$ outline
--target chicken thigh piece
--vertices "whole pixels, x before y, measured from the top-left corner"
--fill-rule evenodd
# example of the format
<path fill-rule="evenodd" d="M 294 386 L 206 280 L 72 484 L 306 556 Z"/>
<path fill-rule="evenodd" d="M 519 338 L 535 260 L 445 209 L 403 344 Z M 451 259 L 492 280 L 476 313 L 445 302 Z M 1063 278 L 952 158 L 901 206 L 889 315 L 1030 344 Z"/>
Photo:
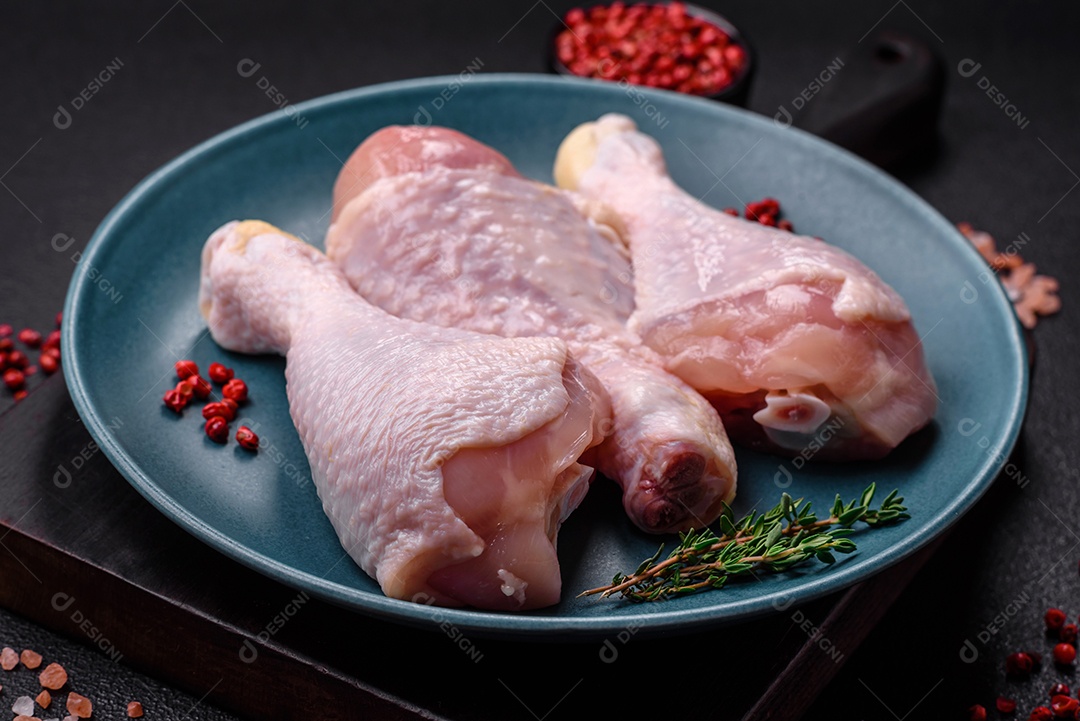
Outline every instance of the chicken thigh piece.
<path fill-rule="evenodd" d="M 936 409 L 937 393 L 907 307 L 899 295 L 856 258 L 824 242 L 730 216 L 697 201 L 669 178 L 659 144 L 623 115 L 610 114 L 574 129 L 561 144 L 554 167 L 557 184 L 612 206 L 624 221 L 635 274 L 636 308 L 629 325 L 665 359 L 668 368 L 710 399 L 720 412 L 733 439 L 751 447 L 797 454 L 812 445 L 823 445 L 816 457 L 837 460 L 881 457 L 932 419 Z"/>
<path fill-rule="evenodd" d="M 315 488 L 344 548 L 390 597 L 418 602 L 501 610 L 535 609 L 557 603 L 562 589 L 555 540 L 560 524 L 583 499 L 593 472 L 577 460 L 598 439 L 611 409 L 601 385 L 555 338 L 509 339 L 401 320 L 377 309 L 355 293 L 337 267 L 318 250 L 261 221 L 233 221 L 214 232 L 204 245 L 199 301 L 213 337 L 223 348 L 246 353 L 284 354 L 290 412 L 309 460 Z"/>
<path fill-rule="evenodd" d="M 609 437 L 592 455 L 600 472 L 619 483 L 627 516 L 644 531 L 666 534 L 713 522 L 736 490 L 735 457 L 718 414 L 699 393 L 662 368 L 662 360 L 625 328 L 634 304 L 628 258 L 608 238 L 617 238 L 610 224 L 617 222 L 610 210 L 572 194 L 521 177 L 501 154 L 473 139 L 446 128 L 389 127 L 373 134 L 356 150 L 340 174 L 335 190 L 336 217 L 327 235 L 327 252 L 362 296 L 395 316 L 510 337 L 555 336 L 565 340 L 574 356 L 600 379 L 612 399 L 613 419 Z"/>

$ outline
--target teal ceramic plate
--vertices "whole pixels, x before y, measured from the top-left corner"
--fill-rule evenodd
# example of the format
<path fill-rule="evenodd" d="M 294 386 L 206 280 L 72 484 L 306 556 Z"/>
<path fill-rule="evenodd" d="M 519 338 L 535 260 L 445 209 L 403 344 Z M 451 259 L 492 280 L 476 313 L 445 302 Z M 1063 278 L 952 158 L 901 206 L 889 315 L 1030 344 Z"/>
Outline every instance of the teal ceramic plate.
<path fill-rule="evenodd" d="M 597 637 L 635 626 L 640 633 L 689 631 L 760 615 L 843 588 L 881 571 L 929 542 L 967 511 L 1001 470 L 1021 427 L 1027 391 L 1027 367 L 1022 335 L 1008 300 L 975 251 L 950 223 L 908 190 L 866 163 L 809 135 L 728 106 L 663 92 L 625 92 L 615 84 L 541 76 L 492 75 L 425 79 L 360 89 L 314 100 L 239 126 L 187 152 L 140 183 L 105 219 L 88 245 L 67 296 L 64 334 L 65 374 L 79 412 L 100 447 L 126 478 L 162 513 L 217 550 L 288 585 L 377 618 L 428 627 L 447 621 L 474 634 L 559 639 Z M 624 518 L 612 488 L 600 484 L 564 527 L 560 539 L 565 599 L 556 607 L 523 615 L 433 608 L 385 598 L 376 584 L 346 557 L 321 509 L 299 441 L 287 412 L 282 359 L 228 354 L 209 339 L 196 302 L 201 246 L 211 231 L 232 218 L 262 218 L 320 245 L 328 224 L 332 184 L 343 160 L 368 134 L 388 124 L 433 123 L 459 129 L 503 151 L 525 174 L 547 181 L 559 141 L 577 124 L 613 110 L 627 114 L 662 143 L 675 180 L 717 208 L 774 195 L 801 233 L 821 236 L 858 256 L 900 292 L 909 304 L 941 396 L 937 420 L 880 463 L 807 464 L 741 451 L 738 512 L 775 503 L 783 490 L 826 508 L 836 492 L 853 498 L 872 480 L 884 491 L 899 488 L 914 516 L 900 525 L 856 535 L 859 550 L 831 567 L 820 564 L 657 605 L 575 597 L 654 553 L 659 539 L 636 532 Z M 223 360 L 250 384 L 253 400 L 243 411 L 263 440 L 257 455 L 204 438 L 197 408 L 178 420 L 160 401 L 174 382 L 172 366 L 182 356 L 200 364 Z"/>

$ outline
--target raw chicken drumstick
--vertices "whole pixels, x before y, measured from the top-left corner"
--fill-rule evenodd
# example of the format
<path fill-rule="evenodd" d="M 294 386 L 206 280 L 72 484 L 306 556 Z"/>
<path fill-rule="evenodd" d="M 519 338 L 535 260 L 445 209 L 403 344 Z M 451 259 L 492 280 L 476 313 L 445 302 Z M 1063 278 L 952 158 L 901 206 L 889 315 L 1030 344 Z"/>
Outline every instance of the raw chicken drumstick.
<path fill-rule="evenodd" d="M 521 177 L 500 153 L 460 133 L 444 128 L 388 127 L 372 135 L 351 155 L 335 186 L 335 218 L 327 237 L 327 251 L 362 296 L 392 314 L 416 320 L 506 336 L 556 336 L 564 339 L 575 357 L 598 377 L 612 398 L 613 420 L 609 438 L 595 450 L 598 470 L 622 485 L 624 509 L 635 524 L 648 532 L 675 532 L 712 523 L 735 491 L 735 457 L 718 414 L 698 393 L 662 368 L 662 361 L 624 327 L 634 304 L 629 262 L 605 236 L 617 219 L 600 205 Z"/>
<path fill-rule="evenodd" d="M 600 440 L 600 426 L 608 417 L 609 405 L 600 383 L 569 355 L 564 344 L 556 339 L 507 339 L 400 320 L 372 306 L 353 291 L 337 267 L 319 251 L 263 221 L 230 222 L 213 233 L 203 249 L 200 306 L 215 340 L 230 351 L 284 354 L 290 412 L 306 452 L 321 502 L 345 549 L 391 598 L 504 610 L 534 609 L 558 602 L 561 583 L 555 543 L 559 525 L 583 499 L 593 471 L 577 461 L 582 452 Z"/>
<path fill-rule="evenodd" d="M 613 207 L 625 223 L 635 274 L 636 308 L 629 325 L 664 358 L 669 369 L 707 396 L 722 414 L 729 434 L 739 443 L 794 454 L 827 439 L 818 459 L 879 458 L 930 421 L 936 409 L 936 390 L 907 308 L 901 297 L 854 257 L 821 241 L 729 216 L 705 205 L 676 185 L 668 175 L 659 144 L 623 115 L 610 114 L 572 130 L 559 149 L 554 172 L 558 184 Z"/>

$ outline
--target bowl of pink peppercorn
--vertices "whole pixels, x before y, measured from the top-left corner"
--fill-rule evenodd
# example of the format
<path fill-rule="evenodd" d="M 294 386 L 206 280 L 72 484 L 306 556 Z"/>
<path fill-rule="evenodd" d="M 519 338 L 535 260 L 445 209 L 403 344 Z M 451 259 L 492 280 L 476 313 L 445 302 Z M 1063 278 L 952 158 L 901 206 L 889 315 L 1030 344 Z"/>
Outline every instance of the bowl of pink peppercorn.
<path fill-rule="evenodd" d="M 615 2 L 609 4 L 575 8 L 566 13 L 554 33 L 551 50 L 551 65 L 558 74 L 611 81 L 630 86 L 652 87 L 705 97 L 744 106 L 753 70 L 751 49 L 743 34 L 727 19 L 712 11 L 681 2 L 631 4 Z"/>

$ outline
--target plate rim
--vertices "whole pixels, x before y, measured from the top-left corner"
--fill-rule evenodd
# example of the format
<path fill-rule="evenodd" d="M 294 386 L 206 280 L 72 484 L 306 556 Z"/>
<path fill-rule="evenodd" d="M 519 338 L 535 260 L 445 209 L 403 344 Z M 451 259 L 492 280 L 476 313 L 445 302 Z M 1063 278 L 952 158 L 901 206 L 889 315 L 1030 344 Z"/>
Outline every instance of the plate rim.
<path fill-rule="evenodd" d="M 142 178 L 105 216 L 86 245 L 69 285 L 63 309 L 62 346 L 66 352 L 62 371 L 76 409 L 97 445 L 125 479 L 168 519 L 225 556 L 292 588 L 308 591 L 326 601 L 366 615 L 397 623 L 433 629 L 446 622 L 479 636 L 557 641 L 601 636 L 636 627 L 636 636 L 744 622 L 773 612 L 779 599 L 786 601 L 792 594 L 775 590 L 733 603 L 719 617 L 712 606 L 682 610 L 666 606 L 663 615 L 635 612 L 612 616 L 566 617 L 427 606 L 390 598 L 322 579 L 252 550 L 194 516 L 157 484 L 122 447 L 90 400 L 88 379 L 80 361 L 77 324 L 90 271 L 115 227 L 141 200 L 180 169 L 268 126 L 294 122 L 277 109 L 229 128 L 198 143 Z M 1026 415 L 1030 381 L 1028 352 L 1019 321 L 1000 283 L 992 283 L 990 292 L 998 315 L 1005 315 L 1003 328 L 1010 342 L 1000 352 L 1019 368 L 1019 381 L 1005 400 L 1008 430 L 985 450 L 981 464 L 952 502 L 936 510 L 923 526 L 899 540 L 885 557 L 854 558 L 822 575 L 804 580 L 797 590 L 797 604 L 807 603 L 879 574 L 918 551 L 945 532 L 983 496 L 1006 463 L 1019 438 Z M 936 208 L 895 178 L 844 149 L 794 127 L 776 128 L 792 134 L 798 143 L 820 146 L 852 169 L 886 188 L 948 234 L 953 234 L 977 257 L 977 252 Z M 454 74 L 378 83 L 313 98 L 294 105 L 297 113 L 361 101 L 365 98 L 430 87 L 437 89 L 459 79 Z M 609 82 L 532 73 L 487 73 L 471 77 L 468 86 L 574 85 L 604 93 L 619 93 L 618 86 Z M 773 121 L 749 110 L 668 91 L 640 88 L 641 92 L 670 104 L 712 108 L 754 125 L 771 127 Z"/>

